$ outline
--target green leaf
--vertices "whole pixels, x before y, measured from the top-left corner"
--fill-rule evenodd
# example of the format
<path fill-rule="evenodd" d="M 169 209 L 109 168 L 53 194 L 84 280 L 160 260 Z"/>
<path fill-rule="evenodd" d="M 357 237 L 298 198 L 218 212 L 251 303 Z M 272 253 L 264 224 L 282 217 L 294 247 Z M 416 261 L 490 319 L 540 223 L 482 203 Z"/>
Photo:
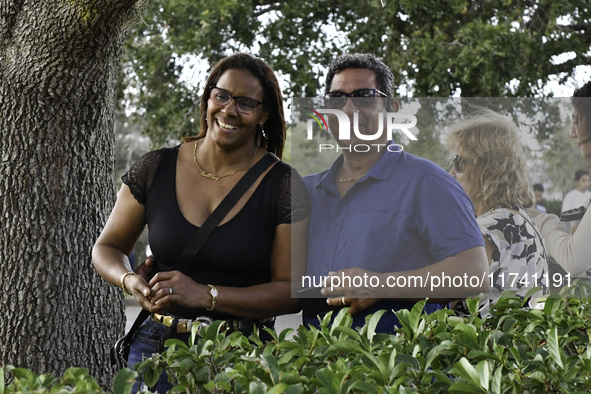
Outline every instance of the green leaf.
<path fill-rule="evenodd" d="M 364 327 L 366 330 L 366 337 L 370 342 L 372 341 L 374 337 L 376 332 L 375 331 L 378 324 L 381 318 L 386 311 L 387 310 L 379 310 L 373 314 L 369 319 L 369 321 L 368 322 L 368 317 L 366 317 L 366 323 Z"/>
<path fill-rule="evenodd" d="M 256 382 L 250 382 L 249 387 L 249 394 L 265 394 L 267 393 L 266 386 L 260 383 Z"/>
<path fill-rule="evenodd" d="M 454 383 L 449 386 L 449 392 L 452 393 L 467 393 L 472 394 L 476 392 L 480 392 L 479 390 L 475 389 L 474 385 L 463 382 L 456 382 L 458 383 Z"/>
<path fill-rule="evenodd" d="M 119 371 L 116 376 L 113 383 L 113 394 L 130 394 L 134 383 L 138 375 L 138 372 L 125 368 Z"/>
<path fill-rule="evenodd" d="M 280 383 L 270 388 L 270 390 L 265 393 L 270 394 L 299 394 L 303 392 L 304 388 L 300 386 L 291 386 L 285 383 Z"/>
<path fill-rule="evenodd" d="M 278 383 L 280 374 L 280 369 L 276 358 L 272 355 L 263 355 L 261 359 L 262 364 L 268 371 L 272 381 L 273 385 L 275 385 Z"/>
<path fill-rule="evenodd" d="M 358 331 L 355 330 L 350 327 L 342 326 L 337 326 L 332 330 L 331 334 L 334 335 L 339 334 L 343 334 L 355 341 L 358 342 L 362 342 L 362 338 Z"/>
<path fill-rule="evenodd" d="M 335 353 L 335 352 L 339 353 L 343 352 L 345 353 L 350 352 L 354 352 L 362 350 L 362 346 L 358 343 L 352 342 L 338 341 L 340 342 L 336 342 L 329 346 L 329 347 L 326 351 L 327 354 Z"/>
<path fill-rule="evenodd" d="M 143 375 L 143 379 L 145 383 L 148 387 L 154 387 L 157 382 L 163 370 L 162 366 L 156 365 L 149 365 L 144 371 Z"/>
<path fill-rule="evenodd" d="M 494 371 L 493 378 L 491 384 L 491 392 L 494 394 L 501 394 L 502 392 L 502 381 L 503 373 L 502 375 L 503 368 L 502 366 L 498 366 L 498 367 L 495 372 Z"/>
<path fill-rule="evenodd" d="M 561 299 L 552 297 L 546 300 L 544 307 L 544 313 L 548 316 L 554 316 L 558 310 L 560 306 L 561 302 Z"/>
<path fill-rule="evenodd" d="M 318 380 L 322 385 L 322 386 L 326 388 L 333 389 L 333 383 L 335 379 L 335 373 L 328 369 L 328 368 L 318 370 L 315 374 L 315 375 Z"/>
<path fill-rule="evenodd" d="M 557 328 L 555 327 L 547 331 L 547 339 L 548 349 L 549 353 L 552 358 L 560 367 L 564 369 L 564 364 L 562 358 L 564 354 L 559 346 L 557 332 Z"/>
<path fill-rule="evenodd" d="M 477 373 L 480 377 L 480 386 L 486 390 L 488 389 L 489 381 L 489 365 L 487 360 L 482 360 L 482 361 L 478 363 L 475 369 Z"/>
<path fill-rule="evenodd" d="M 343 326 L 347 327 L 351 327 L 352 323 L 352 319 L 350 314 L 348 312 L 349 308 L 345 307 L 340 310 L 334 320 L 331 327 L 330 332 L 332 335 L 337 326 L 338 327 Z"/>
<path fill-rule="evenodd" d="M 466 380 L 469 385 L 473 386 L 472 392 L 484 392 L 481 383 L 480 377 L 478 372 L 469 362 L 465 357 L 462 357 L 459 362 L 456 363 L 450 372 L 450 373 L 458 375 Z"/>

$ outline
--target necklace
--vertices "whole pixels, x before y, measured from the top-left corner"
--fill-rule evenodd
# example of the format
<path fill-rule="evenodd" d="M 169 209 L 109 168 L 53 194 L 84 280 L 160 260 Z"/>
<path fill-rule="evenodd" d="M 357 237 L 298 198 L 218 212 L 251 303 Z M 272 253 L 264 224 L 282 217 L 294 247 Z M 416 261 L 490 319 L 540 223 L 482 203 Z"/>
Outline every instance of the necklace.
<path fill-rule="evenodd" d="M 234 171 L 227 174 L 221 175 L 216 175 L 212 173 L 207 173 L 202 169 L 198 163 L 197 158 L 197 147 L 200 141 L 197 141 L 194 148 L 194 162 L 200 172 L 200 175 L 206 178 L 211 180 L 218 181 L 223 178 L 228 177 L 236 173 L 245 169 L 249 166 L 253 159 L 256 154 L 258 148 L 256 145 L 252 155 L 246 164 L 242 167 Z"/>
<path fill-rule="evenodd" d="M 338 178 L 338 182 L 345 183 L 349 183 L 358 181 L 360 179 L 366 175 L 368 173 L 365 173 L 361 175 L 361 176 L 353 178 L 354 177 L 340 177 Z"/>
<path fill-rule="evenodd" d="M 359 177 L 354 178 L 348 177 L 340 177 L 338 178 L 338 182 L 345 183 L 355 182 L 362 178 L 365 174 L 364 174 Z"/>

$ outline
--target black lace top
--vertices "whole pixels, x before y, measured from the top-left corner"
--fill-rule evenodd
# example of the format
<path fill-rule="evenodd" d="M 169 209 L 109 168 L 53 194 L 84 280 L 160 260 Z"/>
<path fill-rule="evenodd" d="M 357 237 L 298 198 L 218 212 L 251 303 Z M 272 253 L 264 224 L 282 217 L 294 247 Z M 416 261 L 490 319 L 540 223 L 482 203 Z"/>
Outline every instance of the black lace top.
<path fill-rule="evenodd" d="M 243 287 L 270 282 L 270 257 L 276 225 L 299 221 L 309 217 L 309 199 L 301 177 L 285 163 L 279 161 L 267 173 L 245 205 L 235 216 L 215 229 L 200 250 L 193 264 L 184 272 L 199 283 L 223 286 Z M 160 267 L 171 266 L 194 234 L 199 228 L 185 219 L 179 208 L 176 197 L 176 166 L 179 147 L 165 148 L 147 153 L 121 178 L 128 185 L 135 198 L 146 207 L 146 221 L 148 226 L 150 248 Z M 189 318 L 206 314 L 216 319 L 232 318 L 221 313 L 174 308 L 169 312 Z"/>

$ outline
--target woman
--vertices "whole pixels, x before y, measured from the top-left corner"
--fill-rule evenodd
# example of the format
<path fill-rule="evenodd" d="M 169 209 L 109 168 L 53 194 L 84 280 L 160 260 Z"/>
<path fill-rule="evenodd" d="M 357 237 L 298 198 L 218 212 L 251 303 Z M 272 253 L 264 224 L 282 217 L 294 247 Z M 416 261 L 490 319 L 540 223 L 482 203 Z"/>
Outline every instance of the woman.
<path fill-rule="evenodd" d="M 256 181 L 213 231 L 186 272 L 168 270 L 194 234 L 229 191 L 251 167 L 267 154 L 282 155 L 285 138 L 285 126 L 281 91 L 274 73 L 265 62 L 247 54 L 236 54 L 220 61 L 209 76 L 201 102 L 200 134 L 177 147 L 160 149 L 146 154 L 122 177 L 123 184 L 112 212 L 93 249 L 93 264 L 102 277 L 132 294 L 141 307 L 153 313 L 139 329 L 131 345 L 129 360 L 131 365 L 154 353 L 159 339 L 174 321 L 174 317 L 186 319 L 206 318 L 226 320 L 230 328 L 250 333 L 255 325 L 261 327 L 267 318 L 299 311 L 298 299 L 291 298 L 291 236 L 304 238 L 309 208 L 305 188 L 300 177 L 282 162 L 277 162 Z M 139 236 L 147 224 L 151 249 L 158 263 L 155 275 L 148 281 L 145 275 L 134 274 L 127 258 Z M 175 336 L 186 340 L 192 321 L 172 331 Z M 165 392 L 170 387 L 163 374 L 157 386 L 159 392 Z"/>
<path fill-rule="evenodd" d="M 571 234 L 565 231 L 564 227 L 556 215 L 544 214 L 530 210 L 535 223 L 539 227 L 547 246 L 549 254 L 565 271 L 573 276 L 589 279 L 591 267 L 591 220 L 591 214 L 585 213 L 579 224 L 575 233 Z M 570 136 L 575 139 L 583 157 L 591 160 L 591 81 L 575 91 L 572 99 L 573 109 L 573 123 Z"/>
<path fill-rule="evenodd" d="M 514 290 L 518 296 L 524 296 L 531 288 L 540 286 L 546 294 L 546 285 L 544 275 L 547 271 L 547 256 L 543 240 L 524 207 L 532 206 L 535 200 L 533 191 L 528 180 L 528 171 L 524 149 L 519 140 L 517 128 L 513 122 L 497 113 L 489 110 L 482 110 L 471 118 L 453 126 L 448 141 L 448 146 L 453 152 L 453 167 L 449 173 L 460 183 L 474 203 L 478 223 L 485 241 L 485 246 L 492 277 L 487 300 L 481 301 L 481 315 L 486 315 L 491 305 L 497 301 L 501 293 L 506 290 Z"/>

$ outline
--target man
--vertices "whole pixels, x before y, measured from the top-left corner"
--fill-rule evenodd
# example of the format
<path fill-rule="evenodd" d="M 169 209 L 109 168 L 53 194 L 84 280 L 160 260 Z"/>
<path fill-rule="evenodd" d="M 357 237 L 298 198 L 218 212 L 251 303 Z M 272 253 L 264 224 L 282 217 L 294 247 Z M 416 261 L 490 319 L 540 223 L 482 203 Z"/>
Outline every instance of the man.
<path fill-rule="evenodd" d="M 535 195 L 535 209 L 536 209 L 541 212 L 546 212 L 546 208 L 541 203 L 543 196 L 545 190 L 542 184 L 538 183 L 537 183 L 533 185 L 533 187 Z"/>
<path fill-rule="evenodd" d="M 311 200 L 311 213 L 306 276 L 317 277 L 330 276 L 323 291 L 331 297 L 326 302 L 334 307 L 349 306 L 355 326 L 362 326 L 367 315 L 381 309 L 386 310 L 377 328 L 378 332 L 393 332 L 398 321 L 392 310 L 410 309 L 418 299 L 452 300 L 488 291 L 488 277 L 477 286 L 463 283 L 455 293 L 450 289 L 453 285 L 421 288 L 416 281 L 430 282 L 431 275 L 479 276 L 483 278 L 489 273 L 483 239 L 476 223 L 472 203 L 457 182 L 436 164 L 405 152 L 383 132 L 379 136 L 376 130 L 387 124 L 386 114 L 398 111 L 399 105 L 392 97 L 393 74 L 379 59 L 369 54 L 348 54 L 334 60 L 327 74 L 325 99 L 327 108 L 342 111 L 351 119 L 349 140 L 339 139 L 339 121 L 335 115 L 328 116 L 329 128 L 341 148 L 342 154 L 328 170 L 304 178 Z M 318 320 L 311 317 L 304 301 L 304 324 L 318 325 Z M 443 306 L 436 303 L 428 303 L 424 311 L 431 312 Z M 402 286 L 402 279 L 410 281 L 413 276 L 415 285 Z M 388 277 L 395 278 L 387 284 Z"/>

